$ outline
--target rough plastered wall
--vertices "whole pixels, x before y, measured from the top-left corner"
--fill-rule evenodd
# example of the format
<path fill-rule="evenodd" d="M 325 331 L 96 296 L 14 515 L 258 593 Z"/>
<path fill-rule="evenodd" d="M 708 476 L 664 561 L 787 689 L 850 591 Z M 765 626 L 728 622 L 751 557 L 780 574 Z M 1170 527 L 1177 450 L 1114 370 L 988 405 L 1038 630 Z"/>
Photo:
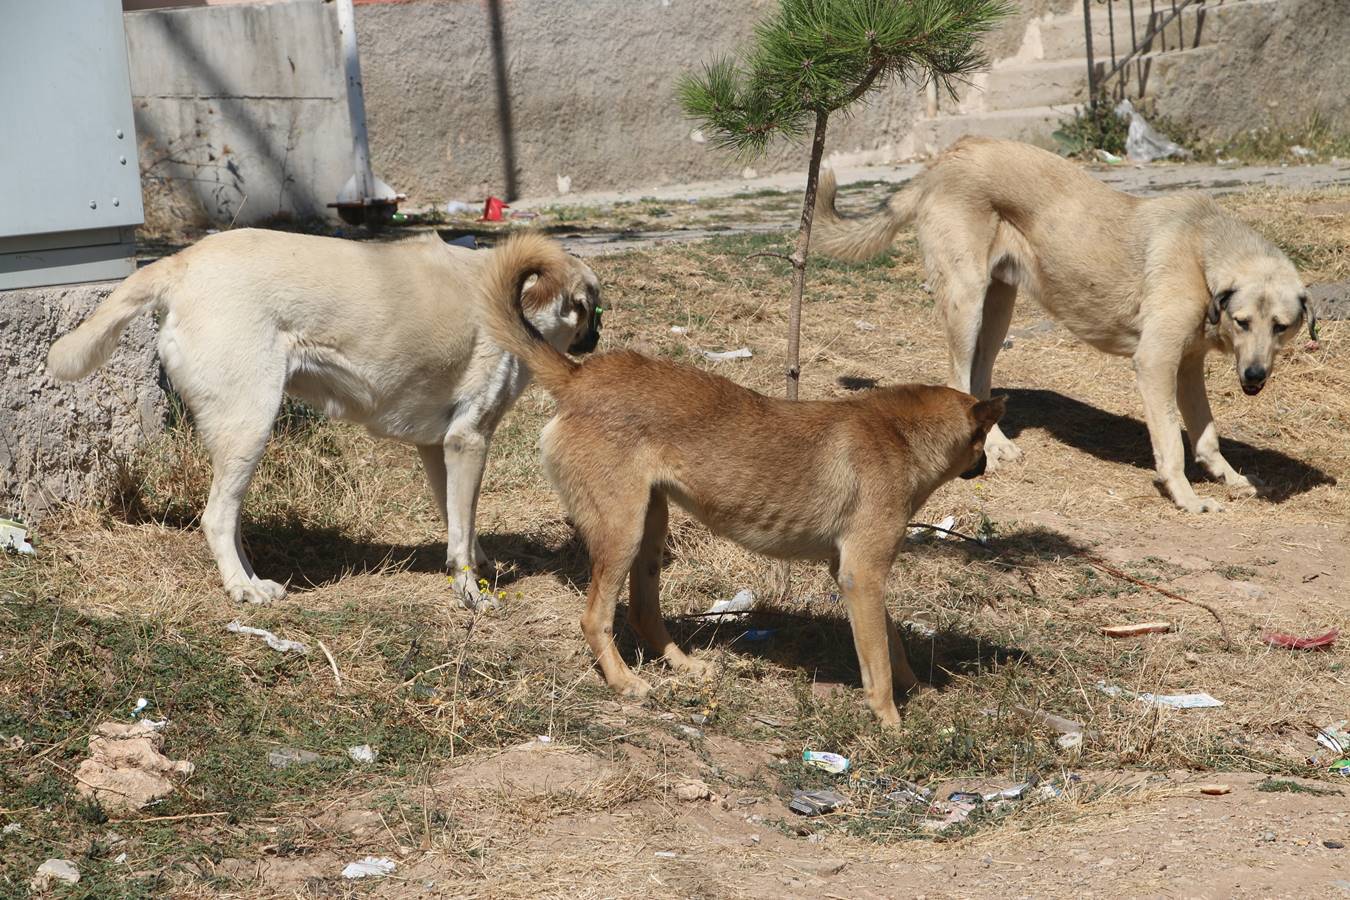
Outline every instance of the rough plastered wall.
<path fill-rule="evenodd" d="M 803 147 L 778 145 L 765 157 L 748 163 L 691 138 L 692 124 L 681 115 L 674 94 L 676 79 L 719 54 L 734 52 L 750 38 L 754 22 L 774 7 L 772 0 L 508 0 L 502 3 L 508 79 L 521 195 L 536 196 L 557 193 L 560 182 L 574 191 L 628 187 L 739 174 L 749 164 L 762 173 L 803 166 Z M 504 190 L 503 158 L 488 11 L 482 0 L 425 0 L 407 3 L 375 3 L 358 6 L 357 17 L 374 162 L 382 178 L 416 198 L 479 197 Z M 880 95 L 849 121 L 839 120 L 829 143 L 831 151 L 894 157 L 922 103 L 917 87 L 898 87 Z"/>
<path fill-rule="evenodd" d="M 152 10 L 124 14 L 147 225 L 152 230 L 251 224 L 280 219 L 322 216 L 352 172 L 350 133 L 334 6 L 317 0 Z"/>
<path fill-rule="evenodd" d="M 1159 112 L 1187 125 L 1202 137 L 1225 140 L 1249 129 L 1267 127 L 1297 131 L 1315 117 L 1334 134 L 1350 134 L 1350 0 L 1279 0 L 1270 3 L 1252 4 L 1241 16 L 1213 17 L 1214 43 L 1210 51 L 1169 69 L 1155 96 Z"/>
<path fill-rule="evenodd" d="M 0 407 L 0 516 L 18 516 L 33 523 L 59 501 L 96 502 L 102 498 L 117 459 L 162 430 L 167 410 L 155 348 L 155 327 L 150 315 L 133 319 L 106 365 L 82 381 L 72 384 L 54 381 L 45 374 L 46 355 L 52 342 L 83 320 L 116 285 L 116 281 L 0 292 L 0 371 L 5 372 L 7 389 Z"/>

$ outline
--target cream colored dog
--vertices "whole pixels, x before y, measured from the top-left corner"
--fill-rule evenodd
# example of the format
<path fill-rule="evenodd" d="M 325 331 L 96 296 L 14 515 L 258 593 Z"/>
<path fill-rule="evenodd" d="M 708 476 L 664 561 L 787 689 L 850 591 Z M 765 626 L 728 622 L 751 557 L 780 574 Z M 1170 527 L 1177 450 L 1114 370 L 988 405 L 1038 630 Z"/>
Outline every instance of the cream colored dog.
<path fill-rule="evenodd" d="M 1204 356 L 1213 349 L 1233 354 L 1241 388 L 1250 396 L 1261 391 L 1279 353 L 1311 315 L 1303 285 L 1293 264 L 1282 252 L 1203 195 L 1189 193 L 1144 200 L 1111 189 L 1056 155 L 1022 143 L 966 138 L 957 142 L 870 218 L 842 220 L 834 210 L 835 182 L 831 172 L 823 174 L 816 204 L 813 248 L 840 259 L 861 260 L 881 253 L 904 224 L 914 220 L 928 276 L 944 318 L 951 359 L 950 386 L 988 398 L 994 362 L 1004 340 L 1019 287 L 1034 297 L 1055 320 L 1096 349 L 1132 357 L 1154 453 L 1157 482 L 1178 506 L 1192 513 L 1222 509 L 1217 501 L 1199 498 L 1185 477 L 1178 408 L 1199 463 L 1238 494 L 1253 495 L 1256 487 L 1223 458 L 1204 386 Z M 996 425 L 986 442 L 990 470 L 1021 453 Z"/>
<path fill-rule="evenodd" d="M 64 381 L 82 378 L 106 360 L 128 321 L 150 306 L 163 314 L 158 346 L 162 363 L 191 412 L 213 463 L 213 481 L 201 524 L 230 597 L 259 603 L 283 597 L 283 585 L 256 576 L 240 542 L 239 509 L 286 392 L 301 398 L 329 415 L 362 424 L 374 434 L 418 445 L 437 509 L 448 527 L 447 558 L 461 602 L 472 608 L 482 601 L 475 568 L 485 562 L 473 523 L 489 442 L 500 419 L 529 382 L 528 370 L 484 336 L 479 284 L 512 276 L 495 270 L 513 259 L 496 251 L 451 247 L 432 235 L 387 245 L 243 228 L 212 236 L 127 278 L 79 328 L 55 342 L 48 357 L 48 372 Z M 535 327 L 557 348 L 588 353 L 598 341 L 598 281 L 588 266 L 558 250 L 566 275 L 521 297 Z"/>
<path fill-rule="evenodd" d="M 1003 411 L 1004 399 L 981 400 L 943 386 L 905 385 L 874 390 L 841 400 L 796 402 L 766 397 L 706 371 L 628 351 L 601 353 L 581 364 L 569 359 L 532 329 L 516 304 L 520 286 L 507 273 L 538 272 L 541 283 L 556 277 L 562 266 L 557 246 L 527 235 L 502 247 L 519 261 L 496 268 L 497 282 L 484 281 L 492 313 L 486 324 L 495 341 L 526 362 L 558 407 L 539 439 L 545 468 L 591 554 L 591 580 L 582 629 L 610 687 L 629 696 L 643 696 L 650 686 L 627 667 L 613 642 L 616 604 L 625 579 L 630 583 L 629 621 L 645 644 L 678 671 L 705 675 L 709 664 L 686 656 L 669 635 L 659 610 L 659 580 L 671 501 L 713 530 L 750 550 L 778 558 L 826 561 L 841 590 L 860 662 L 863 690 L 870 708 L 885 724 L 899 723 L 894 690 L 911 690 L 917 683 L 883 599 L 887 578 L 911 517 L 938 486 L 957 476 L 972 477 L 984 470 L 984 438 Z"/>

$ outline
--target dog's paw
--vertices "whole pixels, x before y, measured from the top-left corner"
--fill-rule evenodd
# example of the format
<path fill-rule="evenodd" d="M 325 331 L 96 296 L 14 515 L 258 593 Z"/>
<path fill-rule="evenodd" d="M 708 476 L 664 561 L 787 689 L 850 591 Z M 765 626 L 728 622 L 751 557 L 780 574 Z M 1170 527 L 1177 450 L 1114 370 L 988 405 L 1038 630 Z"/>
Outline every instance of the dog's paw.
<path fill-rule="evenodd" d="M 1023 453 L 1014 443 L 1006 438 L 994 441 L 992 433 L 985 444 L 986 472 L 996 472 L 1001 464 L 1015 461 L 1021 458 Z"/>
<path fill-rule="evenodd" d="M 1189 513 L 1198 514 L 1212 512 L 1222 512 L 1225 508 L 1219 501 L 1196 496 L 1177 501 L 1177 506 Z"/>
<path fill-rule="evenodd" d="M 496 606 L 496 601 L 491 592 L 483 587 L 482 582 L 473 570 L 461 569 L 453 578 L 451 590 L 456 599 L 463 608 L 473 611 L 492 608 Z"/>
<path fill-rule="evenodd" d="M 710 678 L 715 674 L 716 666 L 711 662 L 686 656 L 684 660 L 673 665 L 676 670 L 684 675 L 703 680 Z"/>
<path fill-rule="evenodd" d="M 272 582 L 267 582 L 259 580 L 240 581 L 226 586 L 226 590 L 231 600 L 237 603 L 266 604 L 285 595 L 284 588 Z M 281 592 L 275 595 L 270 591 L 266 590 L 259 585 L 270 584 L 277 588 Z"/>
<path fill-rule="evenodd" d="M 613 685 L 615 692 L 624 697 L 634 699 L 643 699 L 649 694 L 652 688 L 650 683 L 638 676 L 630 673 L 622 681 Z"/>
<path fill-rule="evenodd" d="M 274 581 L 254 577 L 252 581 L 254 588 L 263 595 L 270 601 L 280 601 L 286 594 L 286 587 L 283 585 Z"/>

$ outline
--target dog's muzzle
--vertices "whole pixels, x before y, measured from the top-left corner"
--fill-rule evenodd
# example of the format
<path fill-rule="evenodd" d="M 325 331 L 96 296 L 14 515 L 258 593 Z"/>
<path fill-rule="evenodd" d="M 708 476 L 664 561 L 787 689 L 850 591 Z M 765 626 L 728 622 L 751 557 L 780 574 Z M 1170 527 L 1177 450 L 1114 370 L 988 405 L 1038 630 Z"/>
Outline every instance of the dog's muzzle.
<path fill-rule="evenodd" d="M 599 337 L 600 339 L 599 330 L 592 329 L 587 331 L 584 335 L 576 340 L 569 348 L 569 353 L 576 354 L 585 354 L 594 351 L 598 345 Z"/>
<path fill-rule="evenodd" d="M 1258 366 L 1249 366 L 1240 373 L 1240 384 L 1244 393 L 1249 396 L 1254 396 L 1260 393 L 1266 382 L 1269 374 L 1266 369 Z"/>
<path fill-rule="evenodd" d="M 967 480 L 972 479 L 981 475 L 986 471 L 987 463 L 987 455 L 982 452 L 978 462 L 970 469 L 962 473 L 960 477 Z"/>

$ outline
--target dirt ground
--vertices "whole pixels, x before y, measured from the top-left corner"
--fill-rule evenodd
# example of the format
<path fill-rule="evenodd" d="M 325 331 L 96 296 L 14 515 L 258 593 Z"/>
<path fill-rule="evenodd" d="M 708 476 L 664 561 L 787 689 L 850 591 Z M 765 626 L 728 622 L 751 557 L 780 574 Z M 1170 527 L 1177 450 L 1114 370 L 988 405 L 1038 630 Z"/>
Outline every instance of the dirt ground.
<path fill-rule="evenodd" d="M 69 510 L 37 533 L 37 557 L 0 559 L 0 825 L 19 825 L 0 836 L 0 895 L 22 896 L 37 865 L 51 856 L 76 861 L 84 877 L 60 896 L 700 897 L 1295 896 L 1350 894 L 1350 808 L 1313 735 L 1348 712 L 1345 649 L 1290 653 L 1261 642 L 1267 629 L 1307 634 L 1350 627 L 1346 429 L 1350 426 L 1350 328 L 1325 320 L 1317 347 L 1299 340 L 1259 397 L 1242 395 L 1230 360 L 1211 357 L 1206 377 L 1227 457 L 1265 484 L 1265 495 L 1201 517 L 1174 510 L 1151 485 L 1151 454 L 1129 365 L 1080 345 L 1023 301 L 995 371 L 996 390 L 1010 397 L 1006 429 L 1026 455 L 994 476 L 944 487 L 921 514 L 988 541 L 916 540 L 894 567 L 887 600 L 927 689 L 908 703 L 900 730 L 881 730 L 864 711 L 847 623 L 822 570 L 794 566 L 792 594 L 724 623 L 696 615 L 745 587 L 768 596 L 772 566 L 676 517 L 663 579 L 663 606 L 679 640 L 719 665 L 712 682 L 685 681 L 642 657 L 626 633 L 624 653 L 656 686 L 645 703 L 620 701 L 605 691 L 577 627 L 587 575 L 585 556 L 539 469 L 534 445 L 552 403 L 532 388 L 504 422 L 493 448 L 479 519 L 502 609 L 473 615 L 450 603 L 441 535 L 414 452 L 295 407 L 282 419 L 244 510 L 244 537 L 263 576 L 290 580 L 291 594 L 273 607 L 234 608 L 223 595 L 197 524 L 210 470 L 185 424 L 121 467 L 105 507 Z M 605 286 L 605 347 L 633 346 L 705 367 L 765 392 L 781 392 L 787 281 L 782 262 L 752 255 L 786 246 L 782 232 L 727 233 L 689 244 L 646 247 L 590 260 Z M 944 380 L 947 359 L 911 236 L 876 263 L 814 266 L 803 321 L 804 398 L 841 396 L 874 383 Z M 171 797 L 136 814 L 115 816 L 78 796 L 73 773 L 98 722 L 128 720 L 139 697 L 164 728 L 164 754 L 196 766 Z M 1317 285 L 1350 279 L 1350 191 L 1334 188 L 1310 192 L 1242 191 L 1222 201 L 1284 248 Z M 549 214 L 536 223 L 563 235 L 608 230 L 791 222 L 793 198 L 767 194 L 687 210 L 667 203 Z M 996 790 L 1036 779 L 1023 800 L 984 804 L 965 820 L 938 830 L 950 792 Z M 1221 708 L 1172 710 L 1100 691 L 1099 683 L 1144 693 L 1209 692 Z M 850 801 L 835 813 L 806 819 L 786 809 L 794 789 L 833 788 Z M 308 644 L 308 654 L 283 654 L 224 627 L 235 619 Z M 1081 749 L 1018 711 L 1052 712 L 1083 724 Z M 853 762 L 842 776 L 802 766 L 803 749 L 838 751 Z M 1168 620 L 1171 633 L 1111 640 L 1101 626 Z M 384 878 L 343 879 L 343 866 L 370 855 L 396 863 Z M 902 778 L 933 790 L 938 807 L 886 799 Z M 861 209 L 886 195 L 883 185 L 858 185 L 840 201 Z M 317 758 L 279 770 L 266 757 L 281 748 L 310 750 Z M 753 359 L 712 364 L 699 353 L 744 347 Z M 352 762 L 346 749 L 367 743 L 379 754 L 373 763 Z"/>

